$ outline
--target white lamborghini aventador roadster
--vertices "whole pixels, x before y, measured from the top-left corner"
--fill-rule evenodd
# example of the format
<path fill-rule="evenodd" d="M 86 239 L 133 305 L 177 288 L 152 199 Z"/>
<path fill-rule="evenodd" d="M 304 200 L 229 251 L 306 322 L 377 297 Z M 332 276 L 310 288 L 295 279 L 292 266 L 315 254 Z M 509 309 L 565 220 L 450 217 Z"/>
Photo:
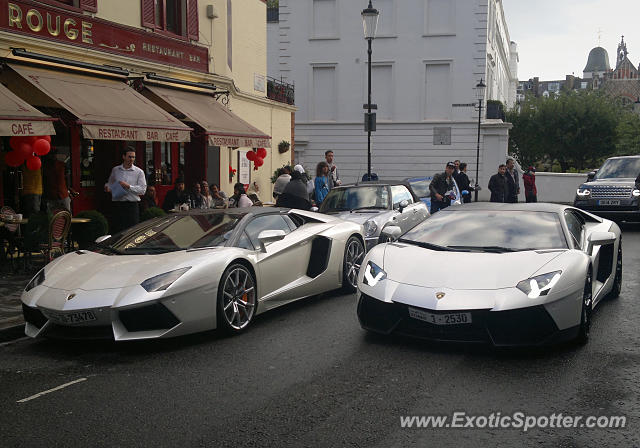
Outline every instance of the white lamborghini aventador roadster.
<path fill-rule="evenodd" d="M 436 340 L 487 342 L 496 345 L 541 345 L 561 339 L 576 339 L 587 342 L 593 309 L 605 296 L 616 297 L 620 294 L 622 275 L 622 250 L 620 229 L 615 223 L 572 207 L 552 204 L 508 204 L 474 203 L 441 211 L 401 236 L 399 228 L 386 230 L 391 235 L 395 231 L 396 241 L 376 246 L 364 259 L 358 282 L 359 294 L 358 315 L 362 328 L 384 334 L 395 333 Z"/>
<path fill-rule="evenodd" d="M 363 226 L 325 215 L 297 210 L 255 207 L 248 209 L 202 210 L 178 213 L 144 222 L 125 232 L 102 239 L 93 251 L 82 250 L 67 254 L 48 264 L 30 281 L 22 295 L 25 331 L 28 336 L 103 337 L 125 340 L 171 337 L 220 327 L 232 333 L 244 330 L 257 314 L 298 299 L 341 287 L 355 290 L 358 272 L 364 253 Z"/>

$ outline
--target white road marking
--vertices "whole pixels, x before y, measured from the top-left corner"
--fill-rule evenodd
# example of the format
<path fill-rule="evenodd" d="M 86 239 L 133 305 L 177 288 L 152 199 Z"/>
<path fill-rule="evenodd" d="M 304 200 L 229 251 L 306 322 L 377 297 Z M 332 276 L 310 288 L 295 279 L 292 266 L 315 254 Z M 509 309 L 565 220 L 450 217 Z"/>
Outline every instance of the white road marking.
<path fill-rule="evenodd" d="M 88 379 L 86 378 L 81 378 L 61 385 L 51 389 L 44 391 L 23 399 L 17 401 L 17 403 L 22 403 L 38 398 L 42 396 L 58 390 L 60 390 L 74 384 L 85 381 Z"/>
<path fill-rule="evenodd" d="M 29 339 L 31 339 L 32 338 L 26 336 L 21 338 L 6 342 L 0 343 L 0 347 L 2 347 L 14 344 L 15 343 Z"/>

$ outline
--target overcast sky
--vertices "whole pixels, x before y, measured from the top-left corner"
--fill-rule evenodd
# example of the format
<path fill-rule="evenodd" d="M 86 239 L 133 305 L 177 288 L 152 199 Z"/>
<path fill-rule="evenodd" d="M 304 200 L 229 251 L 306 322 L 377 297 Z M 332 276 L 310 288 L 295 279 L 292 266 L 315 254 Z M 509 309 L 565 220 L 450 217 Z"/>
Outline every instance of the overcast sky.
<path fill-rule="evenodd" d="M 551 80 L 564 79 L 567 74 L 582 76 L 591 49 L 600 45 L 608 51 L 610 67 L 615 68 L 617 47 L 623 34 L 626 43 L 630 61 L 637 67 L 640 62 L 640 0 L 502 0 L 511 40 L 517 42 L 519 55 L 518 78 L 525 81 L 537 75 L 542 80 Z M 599 43 L 597 30 L 601 30 L 601 39 Z"/>

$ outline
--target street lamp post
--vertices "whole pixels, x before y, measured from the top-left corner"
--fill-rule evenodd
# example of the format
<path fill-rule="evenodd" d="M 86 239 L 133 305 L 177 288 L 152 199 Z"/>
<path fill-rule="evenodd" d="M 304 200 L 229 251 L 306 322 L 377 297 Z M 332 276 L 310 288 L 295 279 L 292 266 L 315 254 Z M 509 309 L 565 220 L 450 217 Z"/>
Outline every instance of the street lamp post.
<path fill-rule="evenodd" d="M 365 129 L 368 135 L 367 158 L 367 180 L 371 180 L 371 132 L 375 130 L 376 115 L 371 111 L 378 107 L 372 104 L 371 83 L 371 71 L 372 41 L 375 37 L 379 14 L 378 10 L 373 8 L 371 0 L 369 0 L 368 7 L 362 11 L 364 36 L 368 43 L 368 98 L 366 106 L 367 112 L 365 115 Z"/>
<path fill-rule="evenodd" d="M 476 86 L 476 96 L 478 100 L 478 107 L 477 105 L 478 113 L 477 142 L 476 161 L 476 176 L 474 190 L 475 190 L 474 197 L 474 202 L 478 202 L 479 176 L 479 163 L 480 141 L 481 119 L 482 112 L 483 108 L 483 101 L 485 93 L 486 87 L 481 77 L 480 82 Z"/>

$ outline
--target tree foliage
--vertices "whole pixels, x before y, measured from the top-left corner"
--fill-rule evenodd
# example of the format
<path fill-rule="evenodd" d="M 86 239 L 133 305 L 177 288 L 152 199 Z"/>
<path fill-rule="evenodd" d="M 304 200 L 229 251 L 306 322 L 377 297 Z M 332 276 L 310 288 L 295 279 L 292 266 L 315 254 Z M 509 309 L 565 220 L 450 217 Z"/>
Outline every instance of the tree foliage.
<path fill-rule="evenodd" d="M 518 157 L 519 161 L 526 166 L 546 162 L 550 164 L 557 163 L 564 173 L 572 167 L 580 171 L 599 166 L 604 159 L 616 154 L 637 152 L 640 147 L 640 119 L 631 111 L 625 108 L 600 92 L 588 91 L 568 92 L 541 98 L 527 97 L 518 109 L 513 109 L 507 113 L 507 120 L 514 125 L 510 133 L 510 152 Z"/>

